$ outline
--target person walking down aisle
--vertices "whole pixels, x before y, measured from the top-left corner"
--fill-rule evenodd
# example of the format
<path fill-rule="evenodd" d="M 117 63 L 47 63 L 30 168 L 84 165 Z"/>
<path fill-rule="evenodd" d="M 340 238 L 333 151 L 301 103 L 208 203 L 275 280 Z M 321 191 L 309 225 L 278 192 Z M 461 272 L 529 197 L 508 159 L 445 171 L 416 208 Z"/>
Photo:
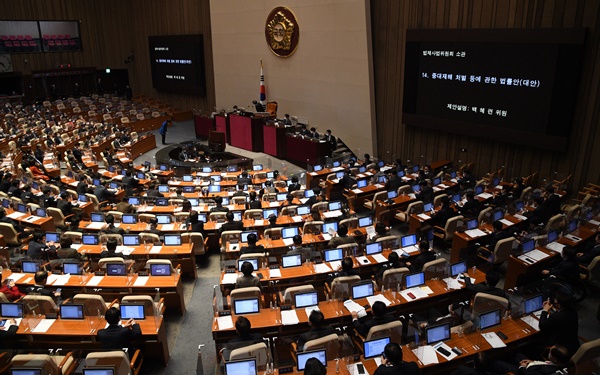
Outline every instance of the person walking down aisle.
<path fill-rule="evenodd" d="M 172 120 L 168 119 L 162 124 L 159 130 L 160 135 L 161 133 L 162 139 L 162 145 L 166 145 L 166 137 L 168 125 L 172 122 L 170 121 Z"/>

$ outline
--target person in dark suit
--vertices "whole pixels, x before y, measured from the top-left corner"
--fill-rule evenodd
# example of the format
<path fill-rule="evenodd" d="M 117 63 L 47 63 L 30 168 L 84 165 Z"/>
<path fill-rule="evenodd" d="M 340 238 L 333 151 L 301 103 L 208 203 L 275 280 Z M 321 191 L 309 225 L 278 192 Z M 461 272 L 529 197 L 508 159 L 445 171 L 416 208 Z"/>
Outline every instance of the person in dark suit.
<path fill-rule="evenodd" d="M 463 274 L 466 289 L 476 294 L 480 292 L 497 296 L 509 299 L 504 291 L 504 290 L 496 287 L 500 279 L 500 275 L 498 272 L 491 270 L 486 275 L 486 282 L 482 284 L 472 284 L 470 277 L 467 273 Z"/>
<path fill-rule="evenodd" d="M 222 225 L 219 229 L 218 231 L 219 237 L 224 231 L 228 231 L 239 230 L 239 231 L 243 230 L 243 222 L 241 221 L 234 221 L 234 216 L 233 212 L 227 211 L 226 216 L 227 222 Z"/>
<path fill-rule="evenodd" d="M 247 203 L 247 209 L 261 209 L 262 207 L 262 202 L 257 199 L 257 195 L 256 191 L 251 191 L 249 195 L 249 200 Z"/>
<path fill-rule="evenodd" d="M 86 176 L 84 175 L 80 175 L 79 177 L 79 181 L 76 187 L 76 191 L 78 195 L 83 195 L 87 193 L 88 191 L 88 186 L 86 180 Z"/>
<path fill-rule="evenodd" d="M 0 330 L 0 348 L 15 348 L 15 343 L 16 333 L 19 327 L 15 319 L 6 320 L 6 324 L 10 323 L 10 327 L 6 330 Z"/>
<path fill-rule="evenodd" d="M 305 343 L 311 340 L 317 339 L 334 333 L 336 332 L 334 328 L 328 325 L 324 325 L 324 316 L 322 312 L 318 310 L 313 310 L 310 314 L 308 323 L 311 328 L 309 331 L 302 334 L 298 337 L 297 342 L 298 349 L 299 351 L 303 350 Z"/>
<path fill-rule="evenodd" d="M 476 200 L 474 191 L 471 190 L 466 193 L 466 197 L 467 201 L 459 211 L 462 215 L 468 218 L 477 218 L 481 209 L 481 204 L 477 198 Z"/>
<path fill-rule="evenodd" d="M 126 170 L 126 174 L 121 181 L 122 181 L 122 185 L 126 196 L 132 196 L 134 195 L 134 191 L 139 185 L 139 181 L 135 178 L 133 177 L 131 169 Z"/>
<path fill-rule="evenodd" d="M 546 339 L 546 343 L 553 345 L 563 345 L 570 353 L 574 353 L 579 349 L 578 330 L 578 313 L 572 296 L 559 291 L 555 293 L 554 299 L 550 303 L 550 298 L 544 302 L 539 324 L 540 331 Z"/>
<path fill-rule="evenodd" d="M 402 180 L 397 174 L 398 173 L 388 173 L 388 179 L 385 185 L 385 189 L 388 191 L 396 191 L 404 184 Z"/>
<path fill-rule="evenodd" d="M 491 364 L 488 356 L 486 352 L 478 352 L 473 359 L 473 367 L 469 367 L 466 365 L 460 365 L 451 375 L 494 375 L 494 373 L 490 371 Z"/>
<path fill-rule="evenodd" d="M 551 217 L 552 216 L 562 212 L 561 208 L 560 207 L 560 196 L 554 193 L 554 189 L 551 185 L 546 188 L 546 192 L 549 196 L 545 199 L 543 204 L 547 207 L 550 212 Z"/>
<path fill-rule="evenodd" d="M 71 247 L 73 243 L 72 239 L 69 237 L 63 237 L 60 241 L 60 248 L 55 251 L 59 259 L 72 259 L 80 261 L 82 260 L 81 254 L 75 249 Z"/>
<path fill-rule="evenodd" d="M 555 345 L 545 349 L 541 360 L 535 360 L 527 359 L 526 356 L 520 353 L 515 356 L 514 364 L 509 362 L 499 361 L 494 362 L 491 368 L 495 373 L 513 373 L 519 375 L 550 375 L 558 373 L 557 371 L 563 369 L 568 365 L 570 358 L 570 354 L 567 348 L 559 345 Z"/>
<path fill-rule="evenodd" d="M 517 200 L 521 198 L 522 193 L 526 187 L 523 183 L 523 179 L 521 177 L 517 177 L 514 182 L 515 182 L 513 186 L 512 195 Z"/>
<path fill-rule="evenodd" d="M 301 184 L 300 186 L 298 178 L 297 176 L 293 176 L 291 180 L 292 183 L 288 186 L 288 193 L 290 193 L 294 191 L 302 189 L 301 188 Z"/>
<path fill-rule="evenodd" d="M 420 191 L 416 194 L 416 199 L 421 201 L 424 203 L 429 203 L 432 201 L 434 192 L 432 187 L 427 184 L 429 183 L 425 180 L 422 180 L 418 183 L 421 187 Z"/>
<path fill-rule="evenodd" d="M 56 204 L 56 208 L 60 209 L 63 214 L 64 217 L 74 214 L 73 206 L 72 202 L 71 204 L 72 199 L 68 193 L 64 192 L 60 194 L 60 199 L 57 200 Z"/>
<path fill-rule="evenodd" d="M 337 149 L 337 139 L 336 137 L 332 135 L 332 133 L 330 129 L 327 129 L 325 134 L 323 138 L 325 141 L 330 143 L 332 147 L 332 151 L 333 150 Z"/>
<path fill-rule="evenodd" d="M 595 257 L 600 256 L 600 233 L 597 233 L 594 242 L 587 246 L 585 250 L 576 254 L 578 262 L 583 265 L 588 266 Z"/>
<path fill-rule="evenodd" d="M 3 193 L 8 193 L 8 191 L 11 185 L 12 178 L 12 174 L 10 173 L 6 173 L 3 177 L 1 182 L 0 183 L 0 191 L 5 192 Z"/>
<path fill-rule="evenodd" d="M 149 197 L 164 197 L 164 195 L 160 192 L 157 189 L 156 183 L 152 182 L 152 184 L 151 182 L 148 189 L 146 192 L 146 196 Z"/>
<path fill-rule="evenodd" d="M 311 259 L 311 254 L 312 250 L 310 247 L 306 246 L 302 246 L 302 237 L 299 235 L 295 235 L 293 238 L 293 244 L 292 249 L 287 252 L 286 255 L 290 255 L 301 254 L 303 263 L 307 260 Z"/>
<path fill-rule="evenodd" d="M 136 212 L 136 211 L 135 207 L 128 202 L 128 197 L 124 196 L 121 201 L 116 206 L 116 210 L 125 214 L 131 214 Z"/>
<path fill-rule="evenodd" d="M 203 237 L 206 237 L 206 233 L 204 229 L 204 222 L 200 220 L 199 219 L 199 215 L 197 211 L 191 211 L 189 216 L 187 220 L 188 226 L 189 224 L 188 230 L 192 232 L 195 232 L 202 233 Z"/>
<path fill-rule="evenodd" d="M 381 359 L 381 365 L 375 370 L 374 375 L 394 375 L 398 374 L 409 375 L 419 375 L 420 373 L 417 363 L 411 362 L 407 362 L 403 361 L 403 355 L 402 350 L 397 343 L 388 343 L 385 347 Z"/>
<path fill-rule="evenodd" d="M 60 298 L 61 294 L 60 292 L 53 292 L 45 287 L 46 286 L 48 275 L 48 271 L 39 271 L 35 273 L 34 280 L 35 285 L 26 289 L 26 293 L 32 295 L 40 295 L 50 297 L 56 302 Z"/>
<path fill-rule="evenodd" d="M 547 269 L 542 271 L 542 275 L 546 276 L 550 275 L 553 276 L 558 277 L 566 281 L 573 286 L 578 285 L 580 277 L 579 268 L 579 263 L 577 259 L 576 253 L 574 248 L 570 246 L 565 246 L 562 251 L 562 261 L 551 269 Z"/>
<path fill-rule="evenodd" d="M 242 263 L 241 270 L 243 275 L 236 280 L 235 288 L 256 287 L 260 288 L 262 291 L 262 286 L 258 277 L 251 274 L 254 272 L 254 266 L 249 261 L 245 261 Z"/>
<path fill-rule="evenodd" d="M 229 208 L 227 207 L 223 207 L 222 204 L 223 201 L 222 197 L 218 196 L 214 198 L 214 199 L 216 206 L 211 208 L 210 211 L 211 212 L 229 212 Z"/>
<path fill-rule="evenodd" d="M 450 207 L 450 202 L 448 197 L 442 197 L 440 200 L 442 205 L 440 209 L 435 214 L 431 216 L 431 221 L 432 225 L 437 226 L 444 228 L 448 220 L 456 215 L 456 213 L 452 207 Z"/>
<path fill-rule="evenodd" d="M 257 238 L 256 234 L 252 233 L 247 236 L 247 241 L 248 245 L 241 248 L 240 250 L 240 254 L 257 253 L 264 253 L 265 249 L 262 245 L 257 245 L 258 238 Z"/>
<path fill-rule="evenodd" d="M 317 187 L 316 186 L 313 190 L 313 196 L 312 196 L 307 200 L 305 204 L 311 207 L 312 207 L 313 204 L 320 202 L 324 200 L 322 196 L 321 195 L 321 189 Z"/>
<path fill-rule="evenodd" d="M 458 180 L 458 183 L 461 189 L 474 188 L 477 181 L 475 177 L 476 176 L 473 176 L 470 170 L 465 169 L 464 168 L 462 177 Z"/>
<path fill-rule="evenodd" d="M 107 189 L 106 186 L 107 182 L 102 182 L 94 189 L 94 194 L 97 198 L 99 202 L 107 201 L 111 201 L 114 198 L 115 194 Z"/>
<path fill-rule="evenodd" d="M 419 248 L 420 254 L 411 262 L 405 262 L 406 266 L 410 269 L 411 272 L 420 272 L 425 264 L 436 259 L 436 255 L 434 251 L 430 251 L 429 245 L 429 241 L 421 241 L 419 244 Z"/>
<path fill-rule="evenodd" d="M 242 347 L 239 345 L 232 345 L 235 347 L 232 348 L 230 344 L 239 344 L 243 343 L 243 346 L 250 345 L 256 343 L 262 342 L 263 338 L 261 334 L 251 332 L 251 324 L 249 320 L 244 316 L 240 316 L 236 321 L 235 325 L 237 337 L 233 338 L 228 342 L 227 347 L 230 349 L 234 349 L 236 347 Z"/>
<path fill-rule="evenodd" d="M 114 349 L 131 348 L 136 340 L 140 339 L 142 335 L 140 327 L 133 319 L 130 319 L 120 327 L 119 323 L 121 317 L 120 310 L 114 307 L 112 307 L 106 311 L 105 318 L 109 326 L 105 329 L 98 330 L 97 337 L 98 341 L 102 344 L 102 349 Z"/>
<path fill-rule="evenodd" d="M 237 185 L 242 185 L 240 186 L 247 185 L 252 185 L 252 179 L 249 177 L 248 172 L 244 171 L 238 178 Z"/>
<path fill-rule="evenodd" d="M 121 235 L 125 234 L 125 230 L 119 227 L 115 227 L 115 220 L 113 215 L 111 214 L 107 214 L 105 218 L 105 221 L 107 225 L 106 229 L 104 230 L 106 233 L 113 234 L 117 234 Z"/>
<path fill-rule="evenodd" d="M 386 304 L 380 301 L 376 301 L 372 306 L 373 317 L 369 319 L 365 319 L 362 323 L 358 318 L 358 314 L 355 312 L 351 312 L 352 318 L 352 324 L 354 328 L 358 333 L 364 337 L 367 336 L 371 328 L 376 327 L 374 326 L 385 324 L 398 319 L 391 314 L 386 313 Z"/>
<path fill-rule="evenodd" d="M 488 243 L 488 244 L 484 246 L 492 252 L 495 248 L 497 243 L 502 240 L 507 238 L 510 237 L 510 233 L 503 231 L 503 223 L 498 220 L 497 220 L 492 223 L 493 233 Z"/>
<path fill-rule="evenodd" d="M 46 243 L 44 240 L 45 235 L 40 232 L 35 232 L 31 240 L 28 245 L 27 256 L 33 259 L 42 259 L 40 258 L 48 259 L 48 253 L 55 253 L 56 249 L 55 245 L 52 243 Z"/>

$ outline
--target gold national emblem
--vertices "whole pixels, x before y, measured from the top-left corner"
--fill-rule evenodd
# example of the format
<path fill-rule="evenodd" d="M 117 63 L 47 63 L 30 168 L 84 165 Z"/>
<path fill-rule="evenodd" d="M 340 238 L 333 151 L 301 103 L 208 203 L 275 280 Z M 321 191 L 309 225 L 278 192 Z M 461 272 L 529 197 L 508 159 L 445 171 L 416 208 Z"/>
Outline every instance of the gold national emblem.
<path fill-rule="evenodd" d="M 299 38 L 299 29 L 294 15 L 288 8 L 282 7 L 277 7 L 271 11 L 266 21 L 265 32 L 267 43 L 274 54 L 281 57 L 290 57 L 296 50 Z"/>

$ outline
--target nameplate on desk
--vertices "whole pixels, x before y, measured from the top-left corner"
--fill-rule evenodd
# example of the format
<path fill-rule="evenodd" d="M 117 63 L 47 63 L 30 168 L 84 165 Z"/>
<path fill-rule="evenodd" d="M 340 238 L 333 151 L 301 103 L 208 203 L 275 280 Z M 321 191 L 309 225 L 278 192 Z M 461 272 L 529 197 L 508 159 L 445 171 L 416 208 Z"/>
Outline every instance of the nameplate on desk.
<path fill-rule="evenodd" d="M 227 269 L 226 268 L 225 273 L 236 273 L 236 270 L 234 269 Z M 273 268 L 278 268 L 278 266 L 273 266 L 275 267 L 270 267 Z"/>
<path fill-rule="evenodd" d="M 104 276 L 105 274 L 105 273 L 101 271 L 98 271 L 94 273 L 96 277 L 97 276 Z"/>
<path fill-rule="evenodd" d="M 146 271 L 139 271 L 138 274 L 138 276 L 149 276 L 149 273 Z"/>
<path fill-rule="evenodd" d="M 219 316 L 229 316 L 231 315 L 231 311 L 225 310 L 219 310 L 218 313 Z"/>
<path fill-rule="evenodd" d="M 290 367 L 280 367 L 278 370 L 279 373 L 281 374 L 288 373 L 292 373 L 293 371 L 293 366 L 288 366 Z"/>
<path fill-rule="evenodd" d="M 281 311 L 287 311 L 292 309 L 292 305 L 281 305 Z"/>

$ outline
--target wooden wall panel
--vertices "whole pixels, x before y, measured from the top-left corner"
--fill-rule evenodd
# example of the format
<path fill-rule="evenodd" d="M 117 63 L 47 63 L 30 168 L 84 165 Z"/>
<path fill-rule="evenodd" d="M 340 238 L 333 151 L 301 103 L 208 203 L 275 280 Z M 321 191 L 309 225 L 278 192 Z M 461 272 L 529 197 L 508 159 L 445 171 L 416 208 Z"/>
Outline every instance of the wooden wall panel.
<path fill-rule="evenodd" d="M 449 158 L 455 162 L 475 162 L 475 174 L 482 175 L 505 165 L 508 177 L 525 176 L 535 171 L 539 171 L 540 180 L 560 178 L 573 174 L 571 189 L 576 190 L 588 182 L 598 183 L 600 179 L 600 120 L 600 3 L 596 0 L 422 0 L 380 0 L 371 2 L 373 20 L 372 25 L 374 59 L 378 148 L 382 156 L 388 154 L 396 155 L 404 160 L 418 161 L 422 159 L 428 161 Z M 401 120 L 403 96 L 403 68 L 399 69 L 404 59 L 405 30 L 416 28 L 446 28 L 455 26 L 461 28 L 520 28 L 583 27 L 589 29 L 578 97 L 568 149 L 564 153 L 538 149 L 534 143 L 529 147 L 523 147 L 465 136 L 410 127 L 406 127 Z M 461 152 L 461 148 L 466 148 L 467 152 Z"/>

